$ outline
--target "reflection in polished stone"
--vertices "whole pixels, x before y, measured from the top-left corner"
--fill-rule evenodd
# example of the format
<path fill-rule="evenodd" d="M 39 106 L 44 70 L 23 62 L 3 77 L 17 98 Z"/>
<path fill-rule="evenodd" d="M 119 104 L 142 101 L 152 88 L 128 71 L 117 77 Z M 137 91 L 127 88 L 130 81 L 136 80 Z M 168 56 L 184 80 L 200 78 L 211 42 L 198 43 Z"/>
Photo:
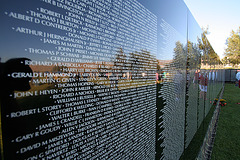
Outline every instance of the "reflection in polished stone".
<path fill-rule="evenodd" d="M 211 107 L 210 100 L 216 96 L 222 87 L 220 80 L 223 75 L 217 68 L 217 64 L 213 57 L 216 56 L 206 38 L 193 18 L 190 18 L 188 9 L 183 2 L 176 0 L 172 2 L 154 0 L 150 1 L 140 0 L 125 1 L 121 0 L 44 0 L 38 1 L 24 0 L 24 3 L 16 0 L 3 0 L 2 5 L 0 36 L 1 46 L 1 84 L 4 88 L 1 92 L 1 109 L 2 149 L 1 156 L 5 159 L 163 159 L 179 159 L 183 152 L 188 146 L 201 123 Z"/>

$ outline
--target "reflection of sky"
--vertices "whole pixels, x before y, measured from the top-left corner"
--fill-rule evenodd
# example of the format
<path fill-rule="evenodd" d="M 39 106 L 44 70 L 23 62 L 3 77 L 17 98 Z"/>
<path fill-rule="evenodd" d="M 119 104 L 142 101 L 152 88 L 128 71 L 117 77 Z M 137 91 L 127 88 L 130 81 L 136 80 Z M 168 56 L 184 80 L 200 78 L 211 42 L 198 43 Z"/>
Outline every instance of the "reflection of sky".
<path fill-rule="evenodd" d="M 145 0 L 138 0 L 143 5 L 137 5 L 138 1 L 128 2 L 132 4 L 130 9 L 132 18 L 127 20 L 123 14 L 121 17 L 121 24 L 125 27 L 131 27 L 135 28 L 135 32 L 122 32 L 128 29 L 121 26 L 114 31 L 114 38 L 109 41 L 113 46 L 110 46 L 109 52 L 104 56 L 108 56 L 117 53 L 118 48 L 122 47 L 124 52 L 127 54 L 131 52 L 139 51 L 143 49 L 150 51 L 152 54 L 157 55 L 157 59 L 166 60 L 173 59 L 174 50 L 176 41 L 180 41 L 182 44 L 186 44 L 187 30 L 187 14 L 188 10 L 186 6 L 182 1 L 176 0 L 169 1 L 165 0 L 164 1 L 154 0 L 149 1 Z M 46 3 L 42 1 L 38 1 L 34 2 L 29 0 L 24 4 L 18 1 L 9 1 L 5 0 L 2 4 L 0 17 L 2 22 L 4 22 L 1 26 L 1 36 L 0 40 L 1 48 L 1 59 L 4 61 L 12 57 L 27 57 L 31 59 L 35 59 L 47 61 L 49 57 L 46 55 L 36 54 L 32 54 L 26 51 L 27 48 L 39 48 L 57 52 L 56 45 L 43 43 L 40 39 L 44 39 L 42 37 L 16 32 L 14 29 L 18 27 L 23 27 L 41 31 L 47 33 L 51 33 L 59 35 L 66 36 L 67 31 L 45 26 L 31 22 L 28 22 L 7 16 L 10 12 L 19 13 L 25 15 L 30 15 L 29 10 L 39 12 L 39 7 L 45 8 L 54 11 L 63 15 L 67 15 L 66 10 L 57 7 Z M 188 36 L 191 41 L 196 41 L 196 37 L 198 36 L 200 31 L 197 24 L 190 14 Z M 119 40 L 115 35 L 123 33 Z M 89 40 L 85 40 L 85 47 L 89 45 Z M 97 25 L 98 27 L 105 22 L 103 21 Z M 85 16 L 87 15 L 88 9 L 86 9 Z M 124 5 L 118 9 L 122 10 Z M 104 40 L 100 41 L 102 45 Z M 116 22 L 115 27 L 119 24 Z M 123 19 L 126 23 L 124 25 Z M 118 13 L 122 13 L 119 10 Z M 126 26 L 127 23 L 130 26 Z M 79 25 L 80 29 L 81 25 Z"/>
<path fill-rule="evenodd" d="M 182 43 L 186 42 L 185 41 L 185 37 L 184 37 L 175 29 L 168 23 L 165 20 L 161 19 L 161 25 L 160 23 L 161 29 L 161 30 L 159 38 L 159 46 L 160 46 L 158 51 L 158 59 L 164 60 L 168 60 L 173 59 L 173 55 L 174 49 L 176 46 L 176 42 L 179 41 Z"/>
<path fill-rule="evenodd" d="M 157 23 L 156 16 L 146 9 L 136 1 L 131 2 L 125 2 L 133 4 L 124 4 L 121 6 L 115 7 L 114 2 L 111 3 L 111 7 L 108 11 L 107 19 L 103 13 L 102 16 L 106 18 L 100 20 L 97 24 L 92 24 L 104 30 L 98 31 L 91 35 L 95 36 L 91 39 L 97 40 L 94 45 L 90 40 L 91 36 L 87 36 L 88 39 L 84 39 L 84 45 L 82 49 L 89 51 L 86 55 L 90 55 L 90 50 L 86 47 L 95 47 L 95 52 L 97 52 L 104 57 L 107 62 L 111 56 L 111 55 L 116 54 L 120 47 L 121 47 L 126 54 L 137 51 L 146 50 L 155 55 L 157 51 L 156 45 L 157 41 Z M 67 31 L 34 23 L 35 19 L 31 22 L 26 21 L 19 19 L 24 15 L 30 16 L 30 11 L 34 11 L 39 13 L 39 8 L 42 7 L 61 14 L 65 16 L 70 12 L 42 1 L 33 2 L 29 0 L 24 3 L 9 1 L 4 1 L 1 7 L 1 19 L 4 23 L 1 26 L 1 36 L 0 40 L 1 44 L 1 61 L 5 61 L 11 58 L 22 57 L 26 57 L 35 60 L 40 60 L 47 61 L 51 58 L 47 55 L 28 53 L 29 48 L 34 48 L 47 50 L 56 52 L 59 45 L 43 43 L 44 37 L 16 32 L 16 27 L 21 27 L 43 32 L 56 34 L 61 36 L 65 36 L 69 33 Z M 84 16 L 79 16 L 82 22 L 82 18 L 89 18 L 89 8 L 88 6 L 84 12 L 83 10 Z M 113 18 L 119 18 L 119 22 L 117 21 L 111 24 L 108 20 L 112 20 L 113 16 L 108 17 L 108 15 L 117 15 Z M 82 31 L 82 27 L 85 27 L 86 22 L 79 25 L 79 29 L 76 29 L 76 34 L 79 34 L 79 31 Z M 100 60 L 96 56 L 88 59 L 96 61 L 104 61 L 104 58 Z M 113 34 L 108 34 L 105 29 L 114 29 Z M 14 18 L 15 14 L 19 14 L 18 18 Z M 98 46 L 104 46 L 108 48 L 103 49 Z M 12 11 L 14 13 L 12 17 L 9 16 Z M 109 42 L 110 45 L 107 45 L 103 42 Z M 80 54 L 82 59 L 84 54 Z M 113 37 L 105 36 L 107 35 L 111 35 Z M 129 6 L 128 10 L 124 9 Z M 100 39 L 104 37 L 107 39 Z M 61 40 L 56 40 L 60 42 L 61 44 Z M 11 6 L 15 3 L 14 7 Z M 106 35 L 103 35 L 105 31 Z"/>
<path fill-rule="evenodd" d="M 200 38 L 201 38 L 202 31 L 200 27 L 194 18 L 190 11 L 188 11 L 188 40 L 196 44 L 198 43 L 197 39 Z"/>
<path fill-rule="evenodd" d="M 182 44 L 186 44 L 187 36 L 187 9 L 186 5 L 182 1 L 176 0 L 160 0 L 162 1 L 156 0 L 150 0 L 152 1 L 144 0 L 139 0 L 141 3 L 158 17 L 158 50 L 157 59 L 164 60 L 168 60 L 173 59 L 174 50 L 176 41 L 180 41 Z M 164 20 L 164 24 L 166 24 L 164 28 L 162 26 Z"/>
<path fill-rule="evenodd" d="M 2 12 L 0 14 L 2 23 L 0 31 L 1 33 L 0 44 L 2 45 L 1 48 L 1 52 L 0 50 L 2 61 L 3 61 L 7 60 L 11 58 L 22 57 L 34 58 L 36 55 L 31 55 L 24 50 L 30 47 L 43 48 L 45 48 L 44 47 L 40 40 L 40 37 L 25 34 L 21 33 L 16 33 L 15 30 L 18 27 L 22 27 L 37 30 L 39 30 L 51 32 L 54 31 L 49 28 L 45 28 L 31 22 L 25 21 L 19 19 L 13 18 L 11 18 L 8 16 L 10 12 L 19 13 L 24 15 L 28 15 L 26 11 L 32 10 L 36 10 L 40 6 L 44 7 L 46 6 L 43 2 L 39 1 L 24 1 L 24 3 L 23 3 L 19 1 L 5 1 L 1 2 L 1 10 Z M 38 56 L 35 58 L 39 58 L 42 56 Z M 59 35 L 59 30 L 58 33 Z"/>

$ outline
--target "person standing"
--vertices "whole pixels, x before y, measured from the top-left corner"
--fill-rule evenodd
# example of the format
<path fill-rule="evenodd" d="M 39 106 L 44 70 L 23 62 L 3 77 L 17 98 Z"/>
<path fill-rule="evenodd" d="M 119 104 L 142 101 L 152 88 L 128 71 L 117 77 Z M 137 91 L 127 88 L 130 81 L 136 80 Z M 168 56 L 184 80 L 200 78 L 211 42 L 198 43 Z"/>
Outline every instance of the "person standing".
<path fill-rule="evenodd" d="M 240 70 L 237 70 L 236 79 L 236 85 L 237 87 L 237 83 L 240 89 Z"/>

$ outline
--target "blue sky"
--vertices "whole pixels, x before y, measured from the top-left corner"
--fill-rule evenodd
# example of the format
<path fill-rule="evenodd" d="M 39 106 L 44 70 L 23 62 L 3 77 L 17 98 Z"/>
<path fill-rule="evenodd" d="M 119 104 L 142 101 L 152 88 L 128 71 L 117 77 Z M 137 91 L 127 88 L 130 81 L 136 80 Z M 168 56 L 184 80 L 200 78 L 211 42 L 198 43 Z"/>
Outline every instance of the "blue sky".
<path fill-rule="evenodd" d="M 217 54 L 222 58 L 224 57 L 224 50 L 226 47 L 225 42 L 226 44 L 226 40 L 229 36 L 231 31 L 234 30 L 236 31 L 240 25 L 240 0 L 184 0 L 184 1 L 193 15 L 197 21 L 200 27 L 205 27 L 209 26 L 210 35 L 209 33 L 208 38 L 214 49 Z"/>

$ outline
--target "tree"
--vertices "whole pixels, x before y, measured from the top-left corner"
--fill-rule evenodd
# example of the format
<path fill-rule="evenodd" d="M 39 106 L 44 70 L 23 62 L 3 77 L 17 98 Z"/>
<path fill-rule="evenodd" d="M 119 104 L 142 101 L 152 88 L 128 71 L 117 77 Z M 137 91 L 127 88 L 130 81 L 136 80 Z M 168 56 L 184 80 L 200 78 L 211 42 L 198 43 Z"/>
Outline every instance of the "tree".
<path fill-rule="evenodd" d="M 239 36 L 240 30 L 240 26 L 239 28 L 236 32 L 232 30 L 232 31 L 229 38 L 227 40 L 227 48 L 225 50 L 225 55 L 229 61 L 229 62 L 233 64 L 233 66 L 239 64 L 240 62 L 240 34 Z"/>
<path fill-rule="evenodd" d="M 222 63 L 225 64 L 230 64 L 229 59 L 229 58 L 225 56 L 222 60 Z"/>

